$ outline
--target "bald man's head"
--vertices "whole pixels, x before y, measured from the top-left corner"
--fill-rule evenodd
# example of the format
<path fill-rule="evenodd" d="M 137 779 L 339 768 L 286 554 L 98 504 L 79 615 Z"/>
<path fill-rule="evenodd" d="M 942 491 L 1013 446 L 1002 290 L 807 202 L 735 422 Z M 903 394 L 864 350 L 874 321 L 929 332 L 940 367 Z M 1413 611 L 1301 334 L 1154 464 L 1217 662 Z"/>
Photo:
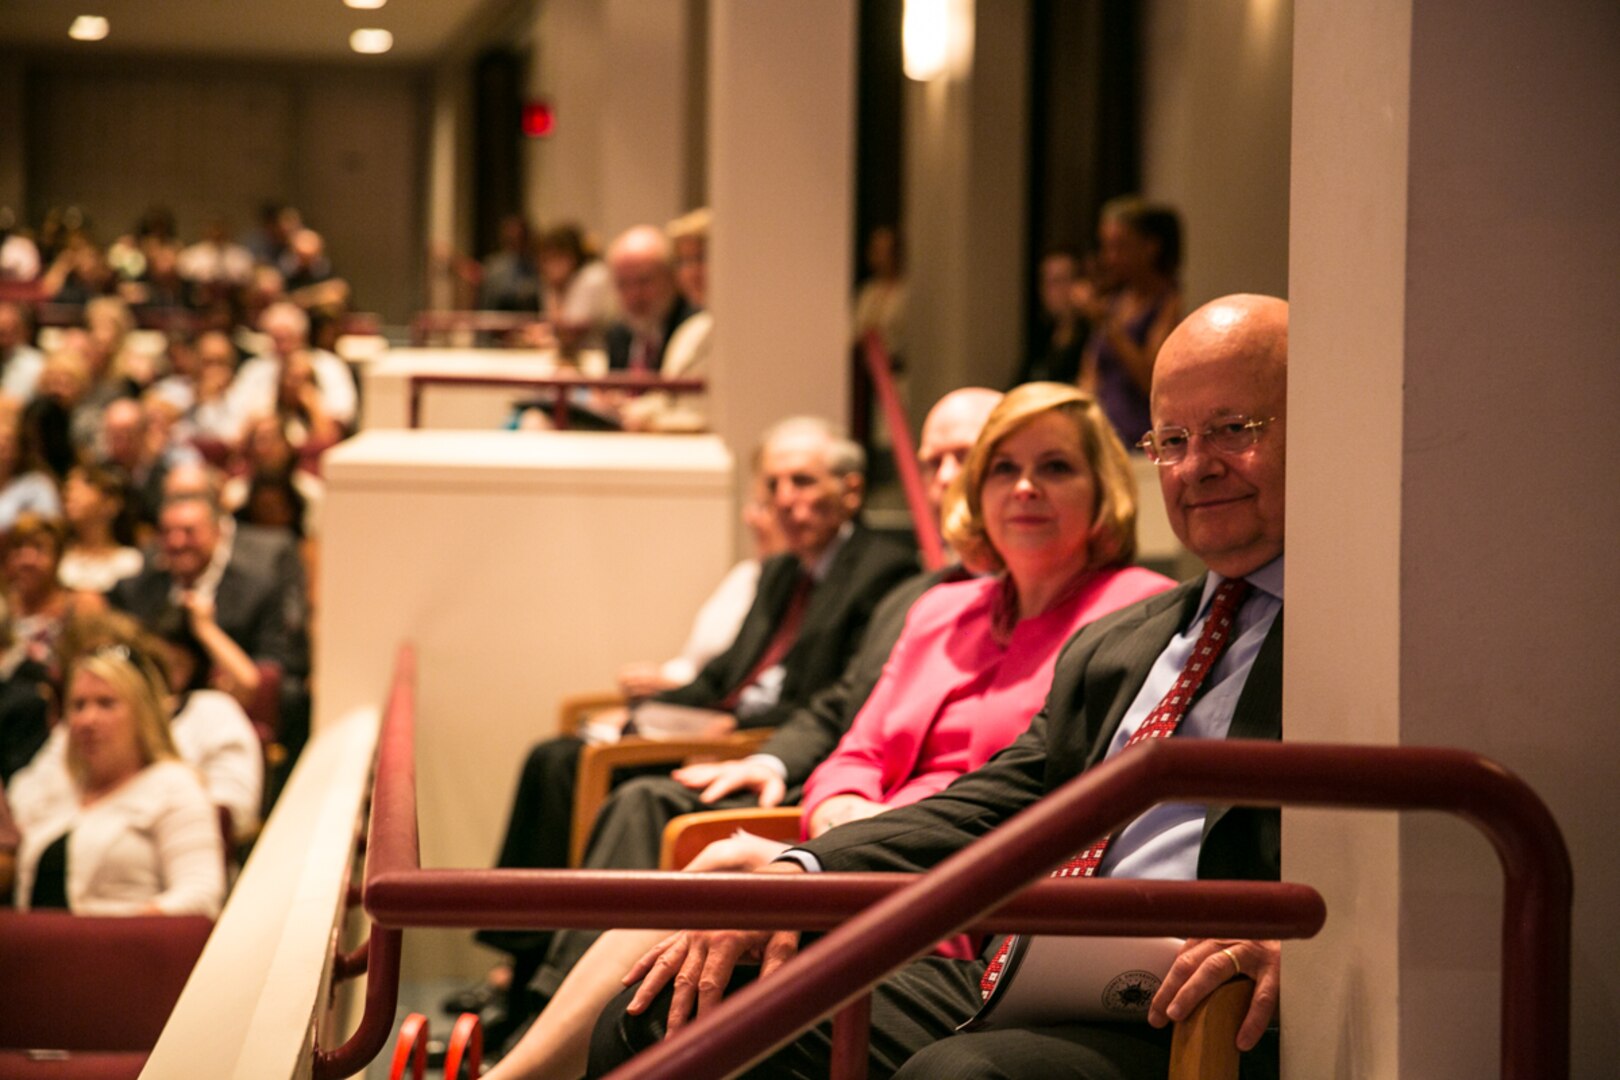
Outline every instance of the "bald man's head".
<path fill-rule="evenodd" d="M 930 411 L 921 429 L 918 454 L 929 503 L 937 519 L 946 492 L 960 471 L 969 451 L 977 440 L 986 420 L 1003 396 L 1000 392 L 980 387 L 969 387 L 953 391 L 940 399 Z"/>
<path fill-rule="evenodd" d="M 674 303 L 676 291 L 671 243 L 662 230 L 648 224 L 631 228 L 615 239 L 608 249 L 607 261 L 614 280 L 625 321 L 639 330 L 649 330 L 661 323 Z"/>
<path fill-rule="evenodd" d="M 1288 304 L 1276 298 L 1242 294 L 1211 301 L 1188 316 L 1168 337 L 1155 364 L 1151 401 L 1154 439 L 1178 461 L 1160 464 L 1160 479 L 1170 524 L 1183 543 L 1217 572 L 1229 577 L 1247 574 L 1282 554 L 1284 545 L 1286 379 Z"/>

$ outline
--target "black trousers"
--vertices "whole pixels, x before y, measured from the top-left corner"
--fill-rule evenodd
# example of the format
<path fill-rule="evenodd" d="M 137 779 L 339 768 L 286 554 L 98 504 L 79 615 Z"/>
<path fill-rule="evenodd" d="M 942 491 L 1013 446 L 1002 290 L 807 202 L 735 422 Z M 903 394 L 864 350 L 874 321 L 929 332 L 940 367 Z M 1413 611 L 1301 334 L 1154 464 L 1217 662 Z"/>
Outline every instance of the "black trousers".
<path fill-rule="evenodd" d="M 512 802 L 502 846 L 496 862 L 497 868 L 561 869 L 567 867 L 578 761 L 584 743 L 579 739 L 567 735 L 536 744 L 526 758 Z M 475 936 L 477 941 L 513 955 L 516 969 L 527 968 L 517 986 L 526 985 L 543 956 L 552 936 L 549 930 L 479 930 Z"/>
<path fill-rule="evenodd" d="M 578 764 L 584 741 L 571 736 L 563 736 L 537 743 L 528 754 L 520 774 L 496 867 L 501 868 L 564 869 L 568 864 Z M 514 988 L 522 989 L 530 983 L 557 935 L 552 930 L 479 930 L 476 940 L 513 956 Z M 636 847 L 634 829 L 623 829 L 612 843 L 592 842 L 591 850 L 611 849 L 621 840 L 632 846 L 631 856 L 645 858 L 645 842 Z M 615 780 L 667 771 L 667 766 L 615 772 Z M 597 932 L 574 932 L 571 936 L 584 939 L 574 956 L 581 954 L 595 938 Z M 656 868 L 661 823 L 651 842 L 651 860 L 644 867 Z M 631 868 L 641 864 L 586 861 L 585 866 Z M 616 800 L 611 796 L 598 820 L 598 834 Z"/>
<path fill-rule="evenodd" d="M 983 962 L 928 957 L 905 966 L 873 990 L 870 1065 L 873 1080 L 1048 1080 L 1162 1080 L 1168 1068 L 1170 1032 L 1139 1024 L 1079 1023 L 1018 1030 L 956 1035 L 955 1028 L 977 1010 Z M 588 1076 L 599 1077 L 662 1038 L 670 996 L 668 989 L 638 1018 L 625 1013 L 633 988 L 608 1005 L 594 1030 Z M 824 1021 L 743 1074 L 751 1078 L 811 1080 L 828 1076 L 832 1025 Z M 1277 1077 L 1274 1039 L 1268 1054 L 1257 1051 L 1244 1058 L 1244 1078 Z M 752 979 L 757 969 L 739 969 L 733 988 Z"/>

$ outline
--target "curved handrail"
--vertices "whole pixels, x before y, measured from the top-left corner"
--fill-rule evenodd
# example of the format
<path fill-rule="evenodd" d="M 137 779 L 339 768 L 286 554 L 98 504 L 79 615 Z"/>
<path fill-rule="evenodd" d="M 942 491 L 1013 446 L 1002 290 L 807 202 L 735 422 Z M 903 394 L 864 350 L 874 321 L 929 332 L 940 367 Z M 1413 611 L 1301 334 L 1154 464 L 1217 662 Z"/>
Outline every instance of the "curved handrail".
<path fill-rule="evenodd" d="M 403 674 L 397 682 L 379 752 L 363 899 L 375 921 L 364 1029 L 378 1025 L 384 1043 L 395 1006 L 386 981 L 397 978 L 399 926 L 668 926 L 671 909 L 690 927 L 837 927 L 793 962 L 786 976 L 758 982 L 614 1074 L 622 1078 L 721 1075 L 741 1067 L 853 998 L 892 969 L 957 929 L 1129 935 L 1178 932 L 1199 936 L 1296 938 L 1314 935 L 1324 918 L 1320 896 L 1305 886 L 1273 883 L 1038 880 L 1067 854 L 1164 800 L 1436 810 L 1457 814 L 1482 831 L 1498 853 L 1504 873 L 1501 1075 L 1506 1078 L 1561 1077 L 1568 1074 L 1571 868 L 1561 833 L 1547 808 L 1524 783 L 1488 759 L 1456 750 L 1241 742 L 1168 741 L 1148 744 L 1092 768 L 925 875 L 709 875 L 568 871 L 422 870 L 419 861 L 413 763 L 414 699 L 402 693 Z M 991 895 L 986 880 L 1012 888 L 1035 881 L 1010 900 Z"/>
<path fill-rule="evenodd" d="M 387 835 L 406 847 L 412 861 L 420 861 L 415 802 L 414 744 L 416 661 L 414 648 L 407 643 L 399 648 L 379 745 L 367 837 Z M 366 999 L 360 1023 L 343 1044 L 330 1050 L 316 1051 L 311 1074 L 318 1080 L 346 1077 L 362 1070 L 386 1045 L 397 1004 L 402 942 L 401 930 L 373 924 L 366 950 Z M 379 855 L 377 846 L 368 842 L 366 860 L 368 878 Z"/>
<path fill-rule="evenodd" d="M 617 1080 L 726 1075 L 778 1046 L 956 928 L 964 911 L 983 911 L 986 880 L 1014 887 L 1049 871 L 1071 852 L 1165 800 L 1447 811 L 1480 829 L 1496 851 L 1504 872 L 1501 1075 L 1512 1080 L 1567 1077 L 1569 1061 L 1569 996 L 1572 869 L 1560 830 L 1544 804 L 1525 783 L 1484 757 L 1455 750 L 1245 742 L 1157 741 L 1111 759 L 1076 778 L 925 876 L 853 918 L 786 965 L 776 978 L 753 983 L 707 1015 L 611 1074 Z"/>
<path fill-rule="evenodd" d="M 939 570 L 945 563 L 945 552 L 938 524 L 928 503 L 915 452 L 916 444 L 894 383 L 890 359 L 876 330 L 865 334 L 860 351 L 890 432 L 896 466 L 912 519 L 924 568 L 929 571 Z"/>

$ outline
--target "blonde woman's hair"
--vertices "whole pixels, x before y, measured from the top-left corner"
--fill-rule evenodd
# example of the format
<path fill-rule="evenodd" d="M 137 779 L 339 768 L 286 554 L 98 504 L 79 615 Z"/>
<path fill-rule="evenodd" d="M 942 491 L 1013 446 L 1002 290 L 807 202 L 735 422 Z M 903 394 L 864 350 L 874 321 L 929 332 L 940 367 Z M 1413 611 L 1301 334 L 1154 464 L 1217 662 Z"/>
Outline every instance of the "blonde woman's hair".
<path fill-rule="evenodd" d="M 1095 479 L 1097 502 L 1088 559 L 1092 568 L 1123 566 L 1134 562 L 1136 549 L 1136 486 L 1125 448 L 1095 398 L 1071 385 L 1033 381 L 1010 390 L 991 413 L 945 499 L 941 514 L 944 537 L 965 565 L 980 572 L 1004 569 L 1000 554 L 993 547 L 984 526 L 981 492 L 990 460 L 1004 439 L 1046 413 L 1057 413 L 1073 423 L 1082 453 Z"/>
<path fill-rule="evenodd" d="M 81 672 L 103 679 L 111 687 L 115 695 L 130 708 L 134 720 L 136 740 L 143 763 L 148 765 L 165 760 L 175 760 L 179 756 L 171 733 L 165 700 L 168 691 L 162 675 L 153 661 L 141 651 L 120 644 L 104 646 L 81 656 L 75 661 L 69 675 L 68 686 L 70 703 L 72 681 Z M 88 781 L 85 765 L 69 739 L 67 753 L 67 764 L 76 781 L 82 785 Z"/>

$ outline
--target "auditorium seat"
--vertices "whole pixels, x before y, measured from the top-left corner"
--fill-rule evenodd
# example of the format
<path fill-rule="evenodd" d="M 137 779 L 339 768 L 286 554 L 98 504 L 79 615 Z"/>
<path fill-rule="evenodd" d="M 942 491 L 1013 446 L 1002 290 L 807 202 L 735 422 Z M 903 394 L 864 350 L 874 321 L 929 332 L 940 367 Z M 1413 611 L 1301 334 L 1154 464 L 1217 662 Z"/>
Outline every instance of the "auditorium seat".
<path fill-rule="evenodd" d="M 611 790 L 614 770 L 665 764 L 672 769 L 691 759 L 720 760 L 739 758 L 753 753 L 775 731 L 772 727 L 742 731 L 714 738 L 656 739 L 630 735 L 612 744 L 587 745 L 581 753 L 578 766 L 570 849 L 570 866 L 581 865 L 596 817 Z M 558 705 L 558 732 L 564 735 L 576 735 L 592 713 L 624 704 L 624 698 L 616 692 L 602 691 L 565 696 Z"/>
<path fill-rule="evenodd" d="M 0 1071 L 5 1075 L 67 1077 L 135 1077 L 159 1036 L 212 929 L 212 920 L 201 916 L 84 917 L 60 912 L 0 912 L 0 985 L 9 988 L 6 1007 L 0 1010 Z"/>
<path fill-rule="evenodd" d="M 678 816 L 666 825 L 661 842 L 660 870 L 678 870 L 685 866 L 709 844 L 729 837 L 741 829 L 769 840 L 792 844 L 800 840 L 800 807 L 752 807 L 697 812 Z"/>

